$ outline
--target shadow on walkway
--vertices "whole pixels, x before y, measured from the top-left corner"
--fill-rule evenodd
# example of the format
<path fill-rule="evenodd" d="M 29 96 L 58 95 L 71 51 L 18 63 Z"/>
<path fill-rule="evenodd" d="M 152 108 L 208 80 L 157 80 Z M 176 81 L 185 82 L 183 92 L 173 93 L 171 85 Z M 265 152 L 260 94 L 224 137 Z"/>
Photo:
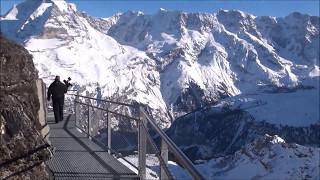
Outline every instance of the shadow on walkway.
<path fill-rule="evenodd" d="M 49 138 L 55 148 L 54 156 L 50 160 L 46 162 L 48 168 L 52 173 L 55 179 L 139 179 L 137 175 L 121 163 L 111 155 L 109 155 L 106 151 L 89 139 L 82 133 L 77 130 L 74 125 L 74 115 L 69 115 L 64 122 L 54 123 L 53 117 L 49 116 L 48 121 L 50 128 L 50 136 Z"/>

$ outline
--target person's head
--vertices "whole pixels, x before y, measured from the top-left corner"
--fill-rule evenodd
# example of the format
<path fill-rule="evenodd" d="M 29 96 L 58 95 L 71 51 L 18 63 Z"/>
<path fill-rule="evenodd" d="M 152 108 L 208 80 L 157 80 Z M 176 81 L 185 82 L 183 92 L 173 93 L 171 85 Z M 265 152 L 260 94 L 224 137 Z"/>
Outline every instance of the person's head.
<path fill-rule="evenodd" d="M 60 81 L 60 76 L 56 76 L 55 79 L 55 81 Z"/>

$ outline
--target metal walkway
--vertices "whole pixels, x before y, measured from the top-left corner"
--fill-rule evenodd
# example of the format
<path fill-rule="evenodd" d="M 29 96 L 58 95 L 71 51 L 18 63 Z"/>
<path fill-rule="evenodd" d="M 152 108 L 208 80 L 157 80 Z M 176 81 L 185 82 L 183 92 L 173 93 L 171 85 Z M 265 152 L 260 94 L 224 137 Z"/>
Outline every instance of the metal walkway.
<path fill-rule="evenodd" d="M 55 124 L 53 117 L 53 114 L 48 114 L 48 123 L 50 127 L 50 136 L 49 138 L 52 144 L 56 149 L 53 158 L 46 162 L 47 166 L 52 173 L 53 179 L 83 179 L 87 180 L 92 179 L 139 179 L 138 175 L 122 164 L 118 160 L 92 141 L 84 134 L 79 132 L 75 127 L 75 120 L 74 115 L 68 115 L 64 121 Z"/>

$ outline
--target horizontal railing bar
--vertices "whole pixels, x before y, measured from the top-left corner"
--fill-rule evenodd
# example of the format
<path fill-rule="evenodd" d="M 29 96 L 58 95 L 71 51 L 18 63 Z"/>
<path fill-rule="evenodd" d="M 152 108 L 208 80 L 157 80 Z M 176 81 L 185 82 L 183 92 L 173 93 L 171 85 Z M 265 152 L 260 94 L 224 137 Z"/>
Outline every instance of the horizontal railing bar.
<path fill-rule="evenodd" d="M 125 103 L 117 102 L 112 101 L 103 99 L 99 99 L 91 97 L 84 96 L 77 94 L 67 94 L 77 97 L 79 97 L 93 100 L 125 106 L 130 107 L 137 108 L 139 107 L 139 109 L 143 116 L 145 116 L 147 121 L 149 122 L 152 127 L 168 146 L 170 150 L 175 156 L 180 164 L 185 168 L 192 178 L 195 179 L 199 180 L 206 179 L 199 172 L 195 167 L 188 157 L 184 154 L 176 144 L 160 129 L 151 116 L 148 115 L 142 106 L 140 106 L 140 107 L 133 104 L 129 104 Z M 130 119 L 137 121 L 140 121 L 140 119 L 136 118 L 116 112 L 103 108 L 89 104 L 74 100 L 74 103 L 82 104 L 83 105 L 102 110 L 106 112 L 121 116 Z M 151 136 L 147 133 L 149 141 L 151 141 Z M 170 172 L 166 174 L 168 174 L 172 177 Z M 161 160 L 160 161 L 160 163 L 164 163 Z M 146 132 L 146 127 L 144 127 L 144 128 Z M 165 170 L 169 170 L 167 169 L 165 168 Z M 77 127 L 80 129 L 82 128 Z"/>
<path fill-rule="evenodd" d="M 93 108 L 99 109 L 107 112 L 110 113 L 124 117 L 128 118 L 129 119 L 136 120 L 134 121 L 139 121 L 139 119 L 129 116 L 119 113 L 112 111 L 99 107 L 88 104 L 78 101 L 74 100 L 74 102 L 80 104 L 92 107 Z"/>
<path fill-rule="evenodd" d="M 143 107 L 140 107 L 140 112 L 145 116 L 147 120 L 153 128 L 167 144 L 169 148 L 176 157 L 179 162 L 187 171 L 193 178 L 199 180 L 203 180 L 205 179 L 194 166 L 192 162 L 189 159 L 177 146 L 163 131 L 159 128 L 153 120 L 145 111 Z"/>
<path fill-rule="evenodd" d="M 80 127 L 76 125 L 74 126 L 83 133 L 87 135 L 92 138 L 95 143 L 96 143 L 101 147 L 105 148 L 105 153 L 108 150 L 110 150 L 112 155 L 113 153 L 117 158 L 119 157 L 129 164 L 137 170 L 138 170 L 138 167 L 131 162 L 129 161 L 124 157 L 123 157 L 121 153 L 119 153 L 115 150 L 102 143 L 99 141 L 98 140 L 98 139 L 90 135 Z"/>
<path fill-rule="evenodd" d="M 130 104 L 118 102 L 110 101 L 112 100 L 99 99 L 91 97 L 79 95 L 77 94 L 69 94 L 67 95 L 72 95 L 80 97 L 94 100 L 99 101 L 111 103 L 130 107 L 136 107 L 132 104 Z"/>

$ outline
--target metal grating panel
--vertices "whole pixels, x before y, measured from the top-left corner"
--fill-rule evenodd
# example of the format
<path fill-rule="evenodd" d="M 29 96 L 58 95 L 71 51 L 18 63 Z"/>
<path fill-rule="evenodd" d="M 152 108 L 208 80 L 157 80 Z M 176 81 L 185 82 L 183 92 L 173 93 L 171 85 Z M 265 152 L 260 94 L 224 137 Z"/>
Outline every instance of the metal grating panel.
<path fill-rule="evenodd" d="M 52 172 L 55 179 L 67 180 L 78 179 L 117 179 L 139 179 L 137 175 L 125 166 L 99 146 L 93 142 L 84 134 L 79 132 L 74 126 L 75 124 L 73 115 L 69 115 L 65 120 L 56 124 L 54 122 L 53 116 L 49 114 L 48 123 L 50 127 L 50 136 L 49 138 L 52 144 L 55 148 L 55 152 L 53 158 L 46 162 L 47 166 Z"/>

